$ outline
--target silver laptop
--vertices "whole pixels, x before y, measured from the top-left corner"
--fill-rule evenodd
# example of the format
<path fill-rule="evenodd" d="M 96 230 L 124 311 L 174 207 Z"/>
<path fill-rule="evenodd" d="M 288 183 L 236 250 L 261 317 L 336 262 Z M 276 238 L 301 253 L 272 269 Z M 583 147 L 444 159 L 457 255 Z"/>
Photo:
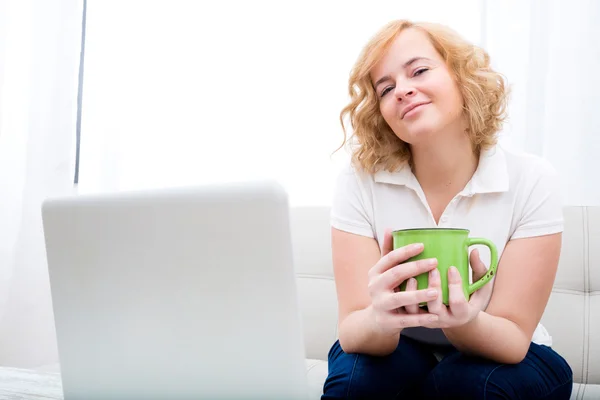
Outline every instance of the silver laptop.
<path fill-rule="evenodd" d="M 307 399 L 308 393 L 303 342 L 292 261 L 288 200 L 284 189 L 276 183 L 267 181 L 112 194 L 79 196 L 46 200 L 42 207 L 45 238 L 65 400 L 145 399 Z"/>

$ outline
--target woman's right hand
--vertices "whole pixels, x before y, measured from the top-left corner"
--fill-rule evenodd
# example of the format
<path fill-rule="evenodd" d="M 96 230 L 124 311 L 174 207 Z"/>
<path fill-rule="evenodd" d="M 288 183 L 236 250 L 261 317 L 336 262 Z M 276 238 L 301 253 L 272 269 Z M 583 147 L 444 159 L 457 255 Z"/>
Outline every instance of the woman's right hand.
<path fill-rule="evenodd" d="M 429 259 L 407 262 L 410 258 L 419 254 L 423 251 L 423 244 L 413 244 L 394 250 L 392 237 L 390 229 L 385 231 L 382 249 L 382 257 L 369 271 L 369 280 L 368 289 L 371 300 L 371 310 L 376 327 L 381 332 L 387 334 L 397 334 L 404 328 L 409 327 L 424 326 L 437 320 L 437 315 L 428 313 L 418 308 L 419 303 L 431 301 L 439 295 L 438 291 L 431 289 L 398 291 L 399 284 L 408 280 L 409 289 L 415 289 L 416 281 L 410 278 L 437 268 L 437 259 Z M 408 314 L 404 307 L 409 307 L 412 312 Z M 420 313 L 411 313 L 418 309 Z"/>

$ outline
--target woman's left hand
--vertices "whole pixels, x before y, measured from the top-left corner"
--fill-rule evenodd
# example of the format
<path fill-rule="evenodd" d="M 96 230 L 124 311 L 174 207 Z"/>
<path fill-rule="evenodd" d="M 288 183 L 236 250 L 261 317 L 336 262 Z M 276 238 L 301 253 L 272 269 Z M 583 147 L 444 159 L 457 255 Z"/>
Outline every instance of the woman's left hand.
<path fill-rule="evenodd" d="M 484 309 L 486 303 L 490 297 L 492 290 L 492 286 L 489 282 L 471 295 L 469 301 L 466 301 L 462 287 L 462 280 L 458 271 L 455 267 L 451 267 L 448 272 L 448 281 L 449 307 L 443 304 L 442 300 L 441 281 L 438 269 L 433 269 L 429 274 L 429 288 L 438 290 L 439 294 L 436 299 L 427 303 L 429 313 L 435 314 L 439 316 L 438 321 L 424 326 L 429 328 L 450 328 L 464 325 L 470 322 L 476 318 L 480 311 Z M 475 281 L 481 278 L 487 272 L 487 268 L 480 259 L 478 250 L 474 249 L 470 255 L 470 264 L 473 271 L 473 280 Z M 416 290 L 416 281 L 407 285 L 407 290 Z M 421 310 L 414 308 L 405 310 L 410 313 L 417 313 Z"/>

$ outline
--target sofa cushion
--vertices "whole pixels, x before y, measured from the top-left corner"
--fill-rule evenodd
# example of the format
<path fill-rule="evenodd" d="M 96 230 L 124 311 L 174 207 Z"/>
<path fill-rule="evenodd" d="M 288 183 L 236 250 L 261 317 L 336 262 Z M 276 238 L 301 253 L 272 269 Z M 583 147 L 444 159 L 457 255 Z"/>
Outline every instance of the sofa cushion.
<path fill-rule="evenodd" d="M 314 400 L 319 400 L 323 392 L 323 386 L 325 381 L 328 374 L 328 366 L 327 361 L 311 359 L 306 359 L 307 374 L 309 387 L 309 399 Z"/>
<path fill-rule="evenodd" d="M 574 384 L 572 394 L 570 400 L 595 400 L 600 399 L 600 385 L 590 384 L 581 384 L 578 383 Z"/>
<path fill-rule="evenodd" d="M 563 243 L 557 276 L 549 302 L 541 321 L 552 336 L 553 348 L 567 360 L 573 370 L 575 382 L 599 385 L 600 381 L 600 303 L 600 233 L 600 207 L 565 207 L 563 211 L 565 220 L 565 229 L 563 235 Z"/>

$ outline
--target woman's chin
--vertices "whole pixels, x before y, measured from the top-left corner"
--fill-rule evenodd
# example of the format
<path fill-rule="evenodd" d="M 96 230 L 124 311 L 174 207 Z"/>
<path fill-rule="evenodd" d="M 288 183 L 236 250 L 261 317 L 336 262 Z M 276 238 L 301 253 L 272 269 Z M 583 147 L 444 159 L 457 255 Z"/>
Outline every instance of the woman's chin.
<path fill-rule="evenodd" d="M 431 129 L 431 127 L 419 127 L 419 129 L 412 129 L 408 131 L 403 132 L 402 136 L 398 135 L 400 139 L 409 144 L 414 146 L 422 143 L 426 143 L 430 141 L 435 135 L 435 130 Z"/>

